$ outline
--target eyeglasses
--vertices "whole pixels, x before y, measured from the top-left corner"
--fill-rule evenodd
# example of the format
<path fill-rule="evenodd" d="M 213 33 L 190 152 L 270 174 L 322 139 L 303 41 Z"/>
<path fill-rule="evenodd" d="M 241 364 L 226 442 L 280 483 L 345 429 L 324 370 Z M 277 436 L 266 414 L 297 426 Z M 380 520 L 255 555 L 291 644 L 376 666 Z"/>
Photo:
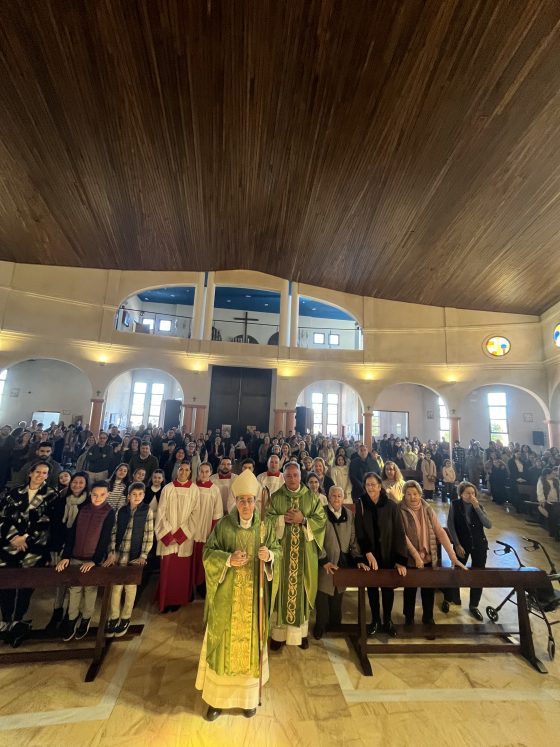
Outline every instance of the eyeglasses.
<path fill-rule="evenodd" d="M 248 499 L 242 498 L 238 498 L 236 502 L 237 502 L 237 505 L 242 506 L 248 506 L 252 505 L 255 501 L 255 499 L 253 498 L 246 498 Z"/>

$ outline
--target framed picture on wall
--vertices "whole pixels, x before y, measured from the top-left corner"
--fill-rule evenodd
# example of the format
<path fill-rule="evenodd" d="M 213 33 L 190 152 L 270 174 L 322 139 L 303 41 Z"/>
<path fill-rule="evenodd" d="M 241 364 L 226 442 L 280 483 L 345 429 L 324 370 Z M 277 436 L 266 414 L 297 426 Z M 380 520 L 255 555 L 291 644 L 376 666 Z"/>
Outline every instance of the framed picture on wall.
<path fill-rule="evenodd" d="M 523 421 L 526 423 L 533 423 L 533 413 L 523 413 Z"/>

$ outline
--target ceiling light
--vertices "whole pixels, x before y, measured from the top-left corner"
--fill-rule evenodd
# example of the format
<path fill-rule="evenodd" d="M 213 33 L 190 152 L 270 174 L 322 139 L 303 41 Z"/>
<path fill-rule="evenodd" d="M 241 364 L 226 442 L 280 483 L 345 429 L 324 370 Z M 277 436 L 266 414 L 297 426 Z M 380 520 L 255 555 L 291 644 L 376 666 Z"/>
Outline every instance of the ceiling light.
<path fill-rule="evenodd" d="M 314 307 L 311 308 L 312 311 L 316 311 L 316 308 Z"/>
<path fill-rule="evenodd" d="M 246 295 L 245 297 L 247 298 L 251 298 L 251 295 L 247 294 Z"/>
<path fill-rule="evenodd" d="M 229 299 L 227 299 L 227 303 L 231 303 L 231 300 Z"/>
<path fill-rule="evenodd" d="M 265 303 L 264 306 L 267 307 L 270 305 L 267 303 Z"/>

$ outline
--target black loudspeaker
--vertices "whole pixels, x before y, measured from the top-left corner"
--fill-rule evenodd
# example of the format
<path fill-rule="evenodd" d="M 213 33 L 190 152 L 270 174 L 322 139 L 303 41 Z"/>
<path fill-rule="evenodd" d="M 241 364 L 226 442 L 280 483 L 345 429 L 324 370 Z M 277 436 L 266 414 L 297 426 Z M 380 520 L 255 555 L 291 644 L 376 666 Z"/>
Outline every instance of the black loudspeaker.
<path fill-rule="evenodd" d="M 545 435 L 543 431 L 533 431 L 532 433 L 533 445 L 538 446 L 540 446 L 544 447 L 545 443 Z"/>
<path fill-rule="evenodd" d="M 303 406 L 298 406 L 296 409 L 296 431 L 303 436 L 308 432 L 306 431 L 312 432 L 313 424 L 313 411 L 311 408 L 307 408 Z"/>
<path fill-rule="evenodd" d="M 181 412 L 182 402 L 179 400 L 173 400 L 169 399 L 163 401 L 160 416 L 160 426 L 166 431 L 170 429 L 181 425 Z"/>

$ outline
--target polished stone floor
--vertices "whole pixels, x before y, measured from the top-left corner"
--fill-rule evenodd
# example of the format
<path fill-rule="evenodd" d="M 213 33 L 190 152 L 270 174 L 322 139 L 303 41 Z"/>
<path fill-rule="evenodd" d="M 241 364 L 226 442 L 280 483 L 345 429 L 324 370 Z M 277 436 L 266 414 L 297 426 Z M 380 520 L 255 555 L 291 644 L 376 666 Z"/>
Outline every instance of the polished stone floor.
<path fill-rule="evenodd" d="M 247 745 L 270 746 L 349 747 L 386 745 L 444 745 L 454 747 L 478 745 L 544 745 L 557 743 L 560 730 L 560 659 L 548 660 L 546 629 L 542 622 L 531 616 L 537 652 L 549 670 L 548 676 L 537 673 L 522 659 L 513 655 L 388 655 L 372 658 L 374 678 L 362 677 L 342 638 L 311 640 L 310 650 L 286 649 L 270 656 L 271 679 L 264 692 L 264 701 L 255 718 L 248 720 L 239 714 L 223 715 L 213 724 L 203 721 L 204 706 L 194 685 L 202 634 L 202 606 L 200 602 L 170 615 L 158 615 L 149 601 L 154 591 L 148 587 L 134 615 L 146 625 L 142 638 L 114 645 L 95 683 L 84 684 L 85 662 L 0 667 L 0 745 L 8 746 L 26 744 L 34 747 L 100 745 L 120 746 Z M 524 520 L 484 501 L 495 527 L 487 533 L 493 550 L 497 538 L 516 545 L 525 564 L 548 568 L 543 554 L 524 551 L 521 537 L 528 534 L 544 542 L 560 567 L 560 549 L 541 528 L 528 527 Z M 471 622 L 465 608 L 452 607 L 448 616 L 438 610 L 435 622 Z M 47 620 L 50 609 L 48 598 L 36 599 L 38 626 Z M 345 620 L 355 620 L 356 594 L 348 591 L 345 602 Z M 515 566 L 513 556 L 497 557 L 490 554 L 488 566 Z M 504 595 L 501 590 L 485 591 L 481 607 L 498 602 Z M 515 606 L 507 604 L 499 621 L 515 621 Z M 400 622 L 401 592 L 397 592 L 395 622 Z M 560 611 L 552 614 L 550 620 L 560 620 Z"/>

